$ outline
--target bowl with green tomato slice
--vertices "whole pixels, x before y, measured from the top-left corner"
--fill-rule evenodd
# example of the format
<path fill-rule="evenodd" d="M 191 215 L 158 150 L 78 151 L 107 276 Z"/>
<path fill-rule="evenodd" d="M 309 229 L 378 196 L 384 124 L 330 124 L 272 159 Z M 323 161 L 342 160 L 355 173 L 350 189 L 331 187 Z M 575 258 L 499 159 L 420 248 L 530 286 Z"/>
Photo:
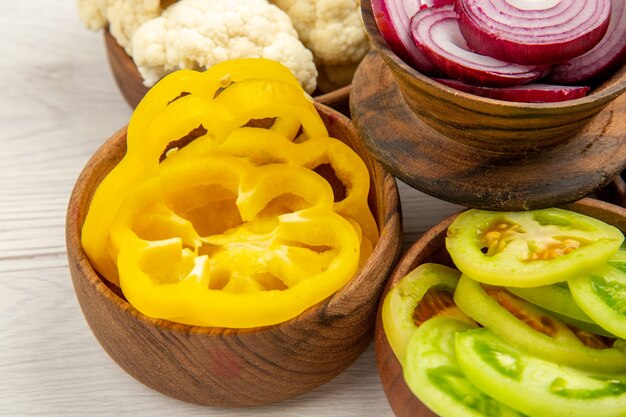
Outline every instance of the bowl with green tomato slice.
<path fill-rule="evenodd" d="M 463 225 L 471 211 L 457 213 L 434 226 L 409 248 L 398 263 L 385 289 L 379 308 L 375 337 L 377 364 L 383 388 L 394 414 L 399 417 L 455 417 L 469 415 L 623 416 L 626 411 L 626 341 L 612 330 L 620 328 L 620 302 L 626 295 L 626 273 L 623 267 L 626 246 L 621 246 L 626 232 L 626 209 L 603 201 L 586 198 L 548 211 L 526 212 L 534 217 L 538 233 L 551 234 L 554 240 L 530 245 L 524 240 L 533 225 L 527 222 L 522 229 L 511 227 L 519 212 L 484 212 L 493 219 L 473 230 L 476 241 L 466 241 L 460 255 L 454 244 L 460 233 L 456 226 Z M 544 266 L 556 259 L 571 261 L 574 267 L 561 279 L 551 270 L 539 280 L 543 287 L 534 282 L 524 287 L 510 287 L 520 284 L 519 277 L 487 283 L 461 260 L 465 251 L 482 253 L 486 258 L 497 258 L 518 245 L 529 247 L 526 262 L 537 262 Z M 573 244 L 566 239 L 578 239 L 580 248 L 609 245 L 602 257 L 580 263 L 580 258 L 599 256 L 600 249 L 588 255 L 577 249 L 561 251 L 558 241 L 565 246 Z M 605 230 L 594 237 L 583 237 L 597 221 L 603 222 Z M 594 325 L 579 329 L 568 315 L 588 319 Z M 581 308 L 562 308 L 563 300 L 576 299 Z M 472 300 L 475 294 L 467 289 L 468 281 L 475 290 L 480 289 L 480 299 Z M 595 320 L 589 314 L 589 306 L 597 309 L 603 307 Z M 497 236 L 492 232 L 505 226 L 509 232 Z M 540 301 L 540 305 L 531 303 L 531 299 Z"/>

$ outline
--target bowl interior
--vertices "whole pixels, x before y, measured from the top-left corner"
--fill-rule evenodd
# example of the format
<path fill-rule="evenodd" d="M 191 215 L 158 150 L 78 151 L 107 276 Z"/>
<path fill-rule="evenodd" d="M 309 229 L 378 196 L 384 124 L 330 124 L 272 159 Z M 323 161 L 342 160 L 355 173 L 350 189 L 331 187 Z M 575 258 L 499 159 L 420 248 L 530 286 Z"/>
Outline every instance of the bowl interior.
<path fill-rule="evenodd" d="M 399 252 L 401 236 L 397 189 L 393 178 L 366 152 L 348 119 L 325 106 L 316 105 L 331 135 L 346 142 L 363 158 L 370 172 L 371 182 L 369 201 L 380 231 L 380 238 L 370 259 L 347 285 L 332 296 L 293 319 L 277 325 L 245 330 L 190 326 L 147 317 L 136 310 L 125 300 L 119 289 L 98 275 L 89 262 L 80 244 L 80 233 L 91 198 L 98 184 L 123 156 L 126 149 L 125 128 L 118 132 L 101 147 L 87 164 L 76 184 L 68 208 L 66 230 L 68 258 L 75 291 L 84 315 L 98 341 L 118 364 L 139 381 L 162 393 L 190 402 L 215 406 L 248 406 L 282 401 L 310 390 L 328 381 L 352 363 L 367 346 L 372 337 L 377 302 L 391 267 Z"/>
<path fill-rule="evenodd" d="M 410 390 L 404 381 L 401 365 L 395 356 L 387 340 L 383 326 L 379 307 L 375 337 L 377 366 L 381 377 L 381 382 L 387 398 L 394 413 L 398 417 L 436 417 L 438 416 L 425 406 Z M 387 284 L 381 299 L 382 300 L 390 289 L 404 276 L 421 264 L 429 262 L 439 263 L 455 267 L 445 248 L 445 238 L 448 227 L 458 214 L 455 214 L 436 225 L 415 242 L 400 259 Z M 593 217 L 615 226 L 626 233 L 626 208 L 619 207 L 599 200 L 585 198 L 578 201 L 561 206 L 563 208 Z"/>

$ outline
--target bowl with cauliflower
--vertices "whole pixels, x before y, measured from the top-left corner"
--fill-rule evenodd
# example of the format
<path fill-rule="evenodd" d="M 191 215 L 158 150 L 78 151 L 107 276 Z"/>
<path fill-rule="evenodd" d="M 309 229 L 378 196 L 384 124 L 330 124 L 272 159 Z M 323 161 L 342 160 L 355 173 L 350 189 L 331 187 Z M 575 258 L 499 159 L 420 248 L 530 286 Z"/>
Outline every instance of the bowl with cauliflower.
<path fill-rule="evenodd" d="M 126 101 L 134 108 L 149 88 L 165 75 L 178 69 L 192 69 L 201 70 L 226 60 L 245 57 L 261 57 L 279 61 L 292 70 L 304 89 L 318 101 L 344 112 L 348 112 L 348 99 L 352 77 L 358 65 L 371 46 L 362 23 L 358 0 L 243 0 L 235 2 L 224 0 L 78 0 L 79 17 L 91 31 L 103 29 L 107 54 L 113 75 Z"/>

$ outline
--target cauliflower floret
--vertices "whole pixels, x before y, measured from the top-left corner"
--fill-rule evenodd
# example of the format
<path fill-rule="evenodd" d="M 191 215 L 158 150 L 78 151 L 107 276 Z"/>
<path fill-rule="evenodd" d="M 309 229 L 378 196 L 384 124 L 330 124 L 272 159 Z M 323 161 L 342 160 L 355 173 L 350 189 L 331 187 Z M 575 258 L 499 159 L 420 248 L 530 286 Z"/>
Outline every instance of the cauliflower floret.
<path fill-rule="evenodd" d="M 245 57 L 263 57 L 281 62 L 293 72 L 308 93 L 315 91 L 317 73 L 311 52 L 298 40 L 297 33 L 288 16 L 277 7 L 264 0 L 180 0 L 163 12 L 161 16 L 148 21 L 138 28 L 133 37 L 133 58 L 143 78 L 146 86 L 151 86 L 163 76 L 176 69 L 205 69 L 226 60 Z"/>
<path fill-rule="evenodd" d="M 369 44 L 360 15 L 360 0 L 270 0 L 286 12 L 291 19 L 302 41 L 312 51 L 318 64 L 333 66 L 349 64 L 359 62 L 369 50 Z"/>
<path fill-rule="evenodd" d="M 176 0 L 173 0 L 100 0 L 78 0 L 78 7 L 79 15 L 81 19 L 90 30 L 99 30 L 108 24 L 112 36 L 116 39 L 117 43 L 123 47 L 128 54 L 132 56 L 132 37 L 137 28 L 143 23 L 160 15 L 163 10 Z"/>
<path fill-rule="evenodd" d="M 106 9 L 108 6 L 109 0 L 77 0 L 78 13 L 80 18 L 88 29 L 95 31 L 100 29 L 107 25 L 107 21 L 105 14 Z"/>
<path fill-rule="evenodd" d="M 304 45 L 312 51 L 320 75 L 318 79 L 318 88 L 322 91 L 330 91 L 350 83 L 357 65 L 369 50 L 370 46 L 363 24 L 360 13 L 360 0 L 270 0 L 276 5 L 286 12 L 291 19 Z"/>

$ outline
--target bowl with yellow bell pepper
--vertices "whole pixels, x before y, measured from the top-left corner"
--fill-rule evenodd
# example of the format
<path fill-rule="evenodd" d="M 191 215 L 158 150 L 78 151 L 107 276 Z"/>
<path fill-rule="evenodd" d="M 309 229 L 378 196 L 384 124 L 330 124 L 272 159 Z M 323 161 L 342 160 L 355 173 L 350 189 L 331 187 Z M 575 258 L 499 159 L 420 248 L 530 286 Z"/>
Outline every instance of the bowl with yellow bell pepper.
<path fill-rule="evenodd" d="M 334 110 L 309 100 L 287 69 L 276 63 L 258 58 L 225 62 L 205 72 L 181 71 L 169 75 L 152 88 L 134 112 L 128 126 L 115 133 L 90 159 L 77 181 L 68 206 L 66 233 L 68 258 L 75 291 L 86 320 L 103 348 L 129 374 L 153 389 L 184 401 L 213 406 L 251 406 L 281 401 L 309 391 L 333 378 L 351 364 L 371 342 L 378 298 L 401 245 L 400 209 L 395 181 L 366 151 L 349 119 Z"/>

